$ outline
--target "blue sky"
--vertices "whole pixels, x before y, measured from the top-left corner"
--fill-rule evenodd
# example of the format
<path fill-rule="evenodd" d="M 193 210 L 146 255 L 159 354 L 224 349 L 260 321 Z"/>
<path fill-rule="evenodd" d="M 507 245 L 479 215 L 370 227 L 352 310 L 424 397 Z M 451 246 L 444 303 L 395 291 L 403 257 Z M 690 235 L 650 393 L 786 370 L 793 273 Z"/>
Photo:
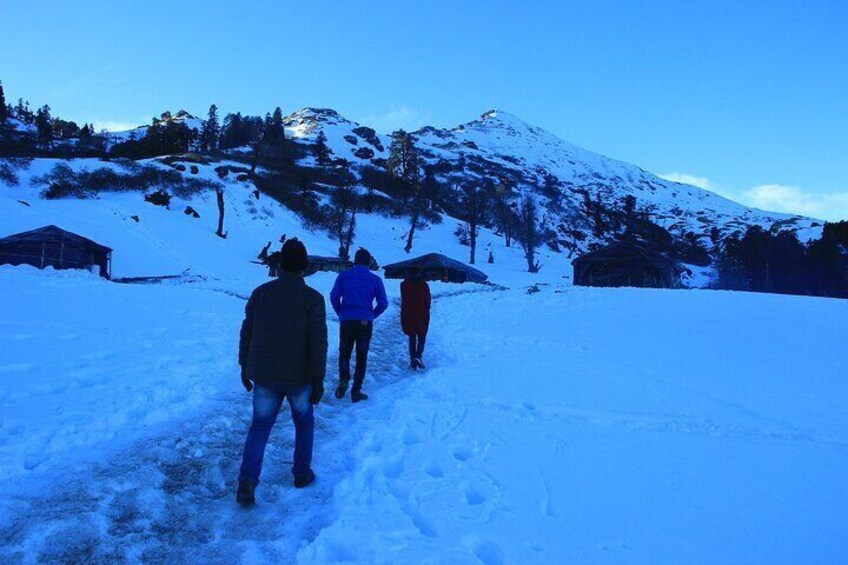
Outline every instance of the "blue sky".
<path fill-rule="evenodd" d="M 505 110 L 581 146 L 635 164 L 653 172 L 691 181 L 756 206 L 848 219 L 848 1 L 503 2 L 323 2 L 140 2 L 0 0 L 0 74 L 8 99 L 27 98 L 35 105 L 49 103 L 57 116 L 112 125 L 142 123 L 164 110 L 183 108 L 202 115 L 213 102 L 223 110 L 262 114 L 278 105 L 288 112 L 308 105 L 333 107 L 347 117 L 385 130 L 429 124 L 446 127 L 470 121 L 492 107 Z"/>

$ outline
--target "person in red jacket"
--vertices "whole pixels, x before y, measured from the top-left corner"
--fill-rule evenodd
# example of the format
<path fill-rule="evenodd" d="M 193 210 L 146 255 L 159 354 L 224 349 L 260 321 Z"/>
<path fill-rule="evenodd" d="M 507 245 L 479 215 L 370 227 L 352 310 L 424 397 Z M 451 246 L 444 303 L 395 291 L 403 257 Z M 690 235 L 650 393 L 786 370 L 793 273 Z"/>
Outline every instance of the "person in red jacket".
<path fill-rule="evenodd" d="M 401 284 L 401 318 L 402 330 L 409 338 L 410 369 L 425 368 L 422 357 L 430 320 L 431 295 L 429 286 L 419 270 L 414 270 Z"/>

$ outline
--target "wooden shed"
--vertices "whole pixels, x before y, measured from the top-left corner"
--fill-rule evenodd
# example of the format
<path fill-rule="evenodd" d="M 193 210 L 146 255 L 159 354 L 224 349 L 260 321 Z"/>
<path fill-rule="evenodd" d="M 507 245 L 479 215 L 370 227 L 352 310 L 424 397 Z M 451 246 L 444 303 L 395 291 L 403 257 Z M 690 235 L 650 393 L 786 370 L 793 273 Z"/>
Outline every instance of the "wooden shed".
<path fill-rule="evenodd" d="M 677 262 L 658 252 L 632 242 L 622 241 L 607 246 L 579 257 L 572 261 L 574 272 L 573 280 L 575 285 L 586 286 L 617 287 L 627 286 L 657 288 L 675 288 L 681 286 L 681 275 L 687 270 Z"/>
<path fill-rule="evenodd" d="M 112 249 L 77 234 L 65 230 L 54 225 L 50 225 L 34 230 L 11 235 L 0 240 L 0 264 L 9 264 L 14 265 L 27 264 L 42 269 L 49 266 L 58 269 L 97 269 L 101 277 L 111 278 L 111 261 Z"/>

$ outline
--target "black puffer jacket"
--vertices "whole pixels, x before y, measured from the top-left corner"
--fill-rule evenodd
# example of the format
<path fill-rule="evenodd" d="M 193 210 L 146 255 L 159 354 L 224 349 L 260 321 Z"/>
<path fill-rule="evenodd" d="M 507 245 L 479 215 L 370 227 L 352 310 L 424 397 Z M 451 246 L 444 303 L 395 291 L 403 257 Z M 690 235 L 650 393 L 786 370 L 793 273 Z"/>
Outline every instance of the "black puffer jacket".
<path fill-rule="evenodd" d="M 260 384 L 309 384 L 322 387 L 325 375 L 328 341 L 324 298 L 319 292 L 306 285 L 302 277 L 285 272 L 281 277 L 256 288 L 247 303 L 245 320 L 242 325 L 240 338 L 239 361 L 249 379 Z"/>

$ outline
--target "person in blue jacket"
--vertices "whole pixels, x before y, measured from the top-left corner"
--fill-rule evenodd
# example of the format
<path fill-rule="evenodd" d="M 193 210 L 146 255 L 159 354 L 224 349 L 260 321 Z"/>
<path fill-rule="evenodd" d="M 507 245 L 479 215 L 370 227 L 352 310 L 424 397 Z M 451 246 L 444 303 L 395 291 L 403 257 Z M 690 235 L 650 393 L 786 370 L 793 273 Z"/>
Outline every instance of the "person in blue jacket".
<path fill-rule="evenodd" d="M 351 398 L 353 402 L 367 400 L 368 396 L 361 391 L 366 371 L 367 358 L 373 327 L 373 321 L 383 313 L 389 305 L 383 282 L 380 277 L 371 272 L 369 268 L 372 260 L 370 253 L 362 247 L 355 254 L 354 267 L 339 274 L 330 295 L 331 304 L 340 321 L 339 372 L 339 382 L 335 395 L 339 400 L 345 396 L 350 380 L 350 361 L 354 345 L 356 349 L 356 359 Z"/>

